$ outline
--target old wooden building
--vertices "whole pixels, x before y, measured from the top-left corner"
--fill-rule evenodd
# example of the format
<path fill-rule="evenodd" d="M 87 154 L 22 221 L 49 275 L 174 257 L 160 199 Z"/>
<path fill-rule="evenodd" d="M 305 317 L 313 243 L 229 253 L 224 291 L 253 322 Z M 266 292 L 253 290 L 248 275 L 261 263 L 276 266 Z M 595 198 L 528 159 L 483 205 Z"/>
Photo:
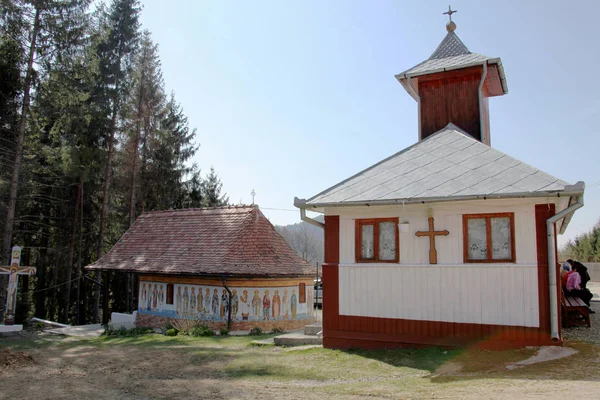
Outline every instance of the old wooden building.
<path fill-rule="evenodd" d="M 234 206 L 198 209 L 185 209 L 143 213 L 109 252 L 85 269 L 102 271 L 107 274 L 113 271 L 131 272 L 139 275 L 137 326 L 161 327 L 174 319 L 188 319 L 199 320 L 214 328 L 226 327 L 229 321 L 232 330 L 248 330 L 257 326 L 265 330 L 279 328 L 287 330 L 300 328 L 313 321 L 313 291 L 314 267 L 302 260 L 276 231 L 257 206 Z"/>
<path fill-rule="evenodd" d="M 556 235 L 564 232 L 575 210 L 583 205 L 584 182 L 572 185 L 492 148 L 488 99 L 508 93 L 502 60 L 470 52 L 455 33 L 456 25 L 450 20 L 445 38 L 428 59 L 397 75 L 397 79 L 418 104 L 419 131 L 417 143 L 306 200 L 296 198 L 295 202 L 305 221 L 320 225 L 306 216 L 306 209 L 325 214 L 325 263 L 323 269 L 323 312 L 324 346 L 336 348 L 360 347 L 364 348 L 437 345 L 452 346 L 476 343 L 489 347 L 560 344 L 561 336 L 556 261 Z"/>

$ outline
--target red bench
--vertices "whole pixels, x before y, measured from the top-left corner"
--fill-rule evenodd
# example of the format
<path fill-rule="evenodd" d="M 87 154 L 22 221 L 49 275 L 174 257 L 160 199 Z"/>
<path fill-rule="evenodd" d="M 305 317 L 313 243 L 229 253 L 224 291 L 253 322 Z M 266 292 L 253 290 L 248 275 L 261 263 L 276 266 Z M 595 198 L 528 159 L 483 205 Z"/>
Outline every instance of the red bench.
<path fill-rule="evenodd" d="M 578 297 L 566 296 L 563 292 L 562 301 L 562 312 L 563 316 L 562 320 L 564 329 L 575 325 L 587 325 L 587 328 L 591 326 L 589 313 L 589 309 L 585 303 Z"/>

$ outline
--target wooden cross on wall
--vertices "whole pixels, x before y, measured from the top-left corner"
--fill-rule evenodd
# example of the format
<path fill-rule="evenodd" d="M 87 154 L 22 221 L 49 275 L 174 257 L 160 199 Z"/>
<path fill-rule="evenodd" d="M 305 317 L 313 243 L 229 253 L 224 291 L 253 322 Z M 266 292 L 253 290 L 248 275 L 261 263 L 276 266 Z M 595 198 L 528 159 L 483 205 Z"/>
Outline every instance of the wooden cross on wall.
<path fill-rule="evenodd" d="M 437 231 L 434 230 L 434 220 L 433 216 L 428 218 L 429 226 L 429 231 L 420 231 L 416 232 L 416 236 L 420 237 L 425 236 L 429 236 L 430 241 L 430 245 L 429 260 L 430 264 L 437 264 L 437 252 L 435 246 L 435 236 L 445 236 L 449 234 L 449 230 Z"/>
<path fill-rule="evenodd" d="M 18 280 L 18 275 L 35 275 L 37 269 L 33 267 L 21 267 L 20 265 L 21 251 L 23 249 L 19 246 L 13 246 L 11 253 L 11 261 L 10 266 L 0 266 L 0 274 L 8 274 L 9 278 L 7 298 L 7 302 L 5 310 L 5 325 L 14 325 L 14 318 L 17 294 Z"/>

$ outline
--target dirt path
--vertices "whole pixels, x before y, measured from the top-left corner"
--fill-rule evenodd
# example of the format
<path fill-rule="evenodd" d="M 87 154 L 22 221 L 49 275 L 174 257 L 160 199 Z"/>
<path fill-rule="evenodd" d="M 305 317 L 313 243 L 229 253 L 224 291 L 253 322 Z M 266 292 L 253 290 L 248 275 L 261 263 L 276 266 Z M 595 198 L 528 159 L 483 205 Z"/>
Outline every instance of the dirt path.
<path fill-rule="evenodd" d="M 345 399 L 376 398 L 434 398 L 438 399 L 461 398 L 533 398 L 572 398 L 574 393 L 585 393 L 585 398 L 600 398 L 600 362 L 599 349 L 589 345 L 579 346 L 579 353 L 571 358 L 525 367 L 516 371 L 507 371 L 504 364 L 528 357 L 532 351 L 516 353 L 468 352 L 427 370 L 425 362 L 414 368 L 422 352 L 388 359 L 388 354 L 383 352 L 359 354 L 319 349 L 308 349 L 293 351 L 270 347 L 251 347 L 241 339 L 232 338 L 224 341 L 169 341 L 160 338 L 143 341 L 57 341 L 28 344 L 17 341 L 3 341 L 0 350 L 0 399 L 54 399 L 58 398 L 131 399 L 321 399 L 329 397 Z M 587 367 L 583 376 L 567 376 L 563 371 L 573 370 L 578 363 Z"/>

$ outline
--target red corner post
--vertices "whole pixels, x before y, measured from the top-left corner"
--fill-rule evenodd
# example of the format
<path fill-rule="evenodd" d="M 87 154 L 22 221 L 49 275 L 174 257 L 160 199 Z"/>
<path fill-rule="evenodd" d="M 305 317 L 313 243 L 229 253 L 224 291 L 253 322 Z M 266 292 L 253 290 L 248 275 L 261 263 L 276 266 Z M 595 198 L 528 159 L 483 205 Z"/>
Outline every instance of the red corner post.
<path fill-rule="evenodd" d="M 339 252 L 339 245 L 340 231 L 339 216 L 325 216 L 324 243 L 324 260 L 322 276 L 323 286 L 323 325 L 324 347 L 328 347 L 328 331 L 334 330 L 338 330 L 339 302 L 339 289 L 338 266 L 340 257 Z"/>
<path fill-rule="evenodd" d="M 540 343 L 548 342 L 550 337 L 550 308 L 548 251 L 547 228 L 546 221 L 555 214 L 555 204 L 535 204 L 535 211 L 536 239 L 536 244 L 538 271 L 539 318 L 539 325 Z M 558 297 L 559 308 L 557 311 L 560 317 L 560 297 Z M 558 289 L 560 295 L 560 279 L 557 279 Z M 560 332 L 560 322 L 559 324 L 559 334 Z"/>

